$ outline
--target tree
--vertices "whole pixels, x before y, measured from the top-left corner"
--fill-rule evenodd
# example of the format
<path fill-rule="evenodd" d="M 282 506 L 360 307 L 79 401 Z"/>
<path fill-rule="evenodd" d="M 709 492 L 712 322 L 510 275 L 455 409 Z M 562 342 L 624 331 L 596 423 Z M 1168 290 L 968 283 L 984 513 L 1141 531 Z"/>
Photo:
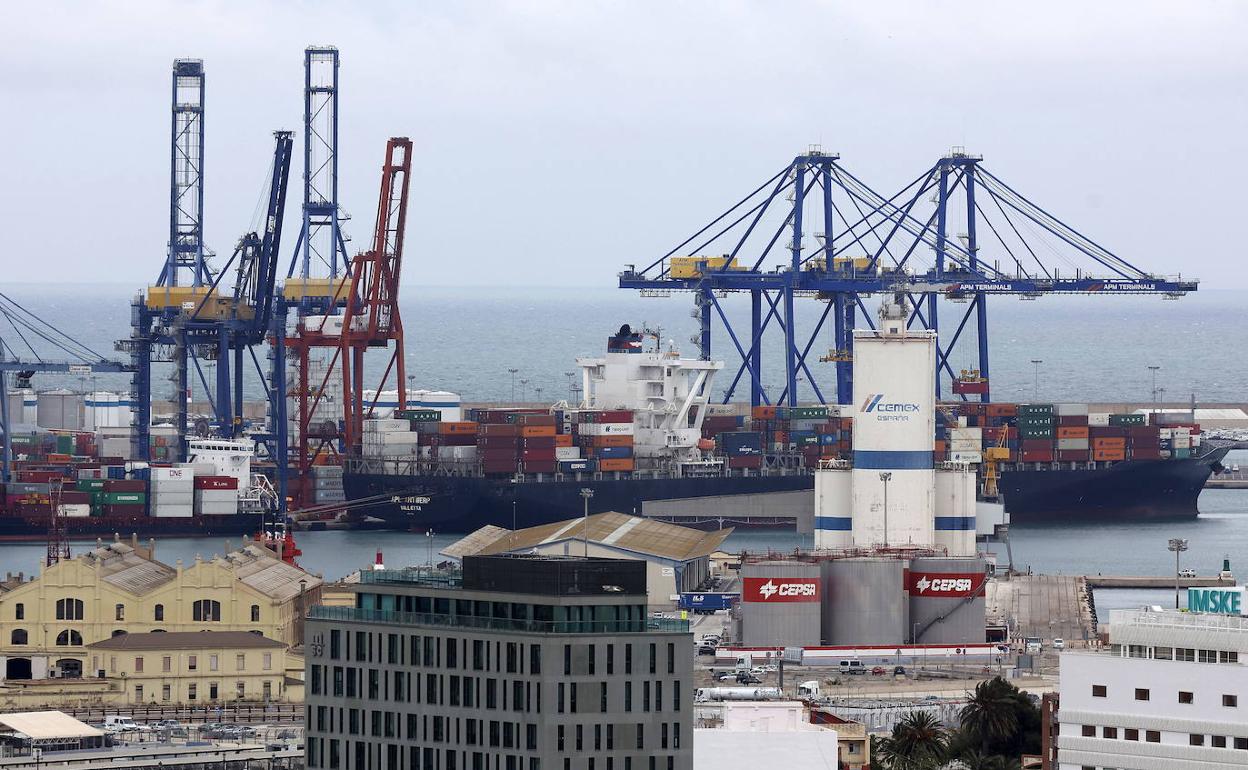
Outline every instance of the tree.
<path fill-rule="evenodd" d="M 1018 701 L 1019 690 L 999 676 L 978 683 L 960 713 L 963 729 L 978 741 L 981 754 L 988 755 L 993 747 L 1013 742 L 1019 726 Z"/>
<path fill-rule="evenodd" d="M 878 742 L 874 749 L 877 758 L 884 766 L 893 770 L 935 770 L 945 758 L 949 735 L 938 718 L 929 713 L 916 711 L 906 714 L 893 728 L 891 735 Z"/>

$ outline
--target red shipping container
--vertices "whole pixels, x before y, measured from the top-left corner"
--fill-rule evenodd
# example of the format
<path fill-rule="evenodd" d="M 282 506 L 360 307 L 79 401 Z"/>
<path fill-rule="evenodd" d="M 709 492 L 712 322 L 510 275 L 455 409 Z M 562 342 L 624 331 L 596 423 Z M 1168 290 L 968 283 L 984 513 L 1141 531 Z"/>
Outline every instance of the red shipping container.
<path fill-rule="evenodd" d="M 509 474 L 517 471 L 517 461 L 504 461 L 488 460 L 482 463 L 482 468 L 483 472 L 488 474 L 505 473 Z"/>
<path fill-rule="evenodd" d="M 1131 451 L 1131 455 L 1133 459 L 1142 460 L 1157 460 L 1161 459 L 1160 449 L 1159 446 L 1154 446 L 1142 447 L 1133 445 Z"/>
<path fill-rule="evenodd" d="M 1084 426 L 1088 424 L 1088 419 L 1087 415 L 1058 415 L 1058 426 Z"/>
<path fill-rule="evenodd" d="M 522 439 L 522 446 L 526 449 L 550 448 L 552 449 L 556 446 L 554 434 L 546 436 L 527 436 Z"/>
<path fill-rule="evenodd" d="M 554 473 L 556 465 L 555 460 L 526 460 L 521 465 L 522 472 L 529 473 Z"/>
<path fill-rule="evenodd" d="M 522 426 L 554 426 L 556 423 L 554 415 L 548 414 L 521 414 L 516 417 L 516 423 Z"/>
<path fill-rule="evenodd" d="M 482 449 L 516 448 L 519 444 L 518 437 L 509 435 L 481 435 L 476 438 L 476 445 Z"/>
<path fill-rule="evenodd" d="M 223 490 L 227 489 L 232 490 L 238 488 L 238 482 L 237 478 L 230 476 L 196 476 L 193 483 L 194 489 L 215 490 Z"/>
<path fill-rule="evenodd" d="M 436 434 L 432 436 L 429 445 L 446 446 L 473 446 L 477 444 L 478 437 L 474 434 L 468 433 L 459 433 L 455 434 Z"/>
<path fill-rule="evenodd" d="M 518 449 L 514 448 L 508 449 L 492 449 L 478 450 L 478 458 L 485 462 L 496 461 L 509 462 L 514 466 L 515 462 L 519 456 Z"/>
<path fill-rule="evenodd" d="M 1025 439 L 1021 441 L 1021 448 L 1024 453 L 1034 451 L 1047 451 L 1051 452 L 1053 448 L 1053 439 Z"/>
<path fill-rule="evenodd" d="M 1021 454 L 1022 462 L 1051 462 L 1055 459 L 1052 448 L 1044 450 L 1024 450 Z"/>
<path fill-rule="evenodd" d="M 603 410 L 598 413 L 598 419 L 594 422 L 605 423 L 629 423 L 633 422 L 633 412 L 630 410 Z"/>
<path fill-rule="evenodd" d="M 479 434 L 490 436 L 506 436 L 519 437 L 521 430 L 521 426 L 514 424 L 507 423 L 495 424 L 492 423 L 479 426 Z"/>
<path fill-rule="evenodd" d="M 147 492 L 147 481 L 139 479 L 128 479 L 126 480 L 106 480 L 104 486 L 106 492 Z"/>
<path fill-rule="evenodd" d="M 92 501 L 89 492 L 69 491 L 62 491 L 60 499 L 61 503 L 66 504 L 88 504 Z"/>
<path fill-rule="evenodd" d="M 733 456 L 728 458 L 728 467 L 732 469 L 754 469 L 761 468 L 763 459 L 761 455 L 754 455 L 752 456 Z"/>
<path fill-rule="evenodd" d="M 522 457 L 525 461 L 538 460 L 555 460 L 555 448 L 553 446 L 542 448 L 525 448 L 522 453 Z"/>
<path fill-rule="evenodd" d="M 109 516 L 146 517 L 146 506 L 142 504 L 111 504 L 102 506 L 101 510 L 104 515 Z"/>
<path fill-rule="evenodd" d="M 1086 462 L 1089 458 L 1089 454 L 1088 450 L 1059 450 L 1057 454 L 1058 461 L 1065 462 Z"/>

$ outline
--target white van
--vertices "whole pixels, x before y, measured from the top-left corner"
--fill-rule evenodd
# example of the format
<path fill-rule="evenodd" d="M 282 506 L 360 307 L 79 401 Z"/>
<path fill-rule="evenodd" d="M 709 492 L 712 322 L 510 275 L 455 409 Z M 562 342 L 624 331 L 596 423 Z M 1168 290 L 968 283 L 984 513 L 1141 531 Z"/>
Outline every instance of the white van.
<path fill-rule="evenodd" d="M 117 732 L 135 731 L 140 730 L 140 726 L 129 716 L 111 715 L 107 715 L 104 722 L 104 726 L 106 730 Z"/>
<path fill-rule="evenodd" d="M 851 675 L 865 675 L 867 669 L 860 660 L 840 660 L 839 665 L 840 673 Z"/>

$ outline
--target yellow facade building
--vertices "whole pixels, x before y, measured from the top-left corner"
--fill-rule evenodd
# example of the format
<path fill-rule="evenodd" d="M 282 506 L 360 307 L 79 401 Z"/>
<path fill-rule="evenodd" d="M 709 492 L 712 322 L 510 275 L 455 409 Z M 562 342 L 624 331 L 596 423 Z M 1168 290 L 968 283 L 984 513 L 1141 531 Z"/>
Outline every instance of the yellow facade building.
<path fill-rule="evenodd" d="M 319 602 L 322 579 L 276 558 L 272 552 L 254 543 L 225 555 L 172 566 L 156 561 L 152 547 L 118 540 L 44 568 L 31 580 L 5 581 L 0 589 L 0 680 L 99 677 L 100 669 L 92 665 L 88 646 L 125 634 L 227 631 L 252 632 L 288 648 L 301 644 L 304 609 Z"/>

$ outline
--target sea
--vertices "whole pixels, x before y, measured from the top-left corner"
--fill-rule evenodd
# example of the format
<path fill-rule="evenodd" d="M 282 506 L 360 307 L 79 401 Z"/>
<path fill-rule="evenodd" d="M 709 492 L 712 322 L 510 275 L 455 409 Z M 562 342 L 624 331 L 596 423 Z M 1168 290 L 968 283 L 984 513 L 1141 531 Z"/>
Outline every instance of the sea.
<path fill-rule="evenodd" d="M 1237 354 L 1236 330 L 1248 327 L 1248 291 L 1212 289 L 1171 302 L 1157 297 L 1053 296 L 1030 301 L 1001 297 L 988 301 L 992 354 L 990 376 L 994 401 L 1147 402 L 1154 398 L 1154 366 L 1158 399 L 1171 402 L 1248 403 L 1248 357 Z M 654 330 L 662 345 L 692 353 L 698 325 L 691 296 L 646 297 L 610 287 L 405 287 L 402 310 L 406 335 L 405 363 L 414 387 L 453 391 L 467 401 L 551 402 L 571 397 L 578 356 L 601 355 L 607 338 L 623 324 Z M 1203 574 L 1218 570 L 1224 559 L 1248 569 L 1248 490 L 1207 490 L 1200 498 L 1196 521 L 1013 527 L 1009 550 L 995 545 L 999 562 L 1038 572 L 1074 574 L 1171 575 L 1175 566 L 1166 540 L 1182 536 L 1191 542 L 1182 562 Z M 113 342 L 127 336 L 134 286 L 121 284 L 0 284 L 0 293 L 49 323 L 58 333 L 106 357 L 114 357 Z M 301 565 L 332 580 L 374 562 L 378 549 L 389 566 L 424 563 L 456 538 L 445 534 L 326 531 L 300 534 Z M 801 400 L 832 400 L 832 364 L 816 361 L 832 345 L 830 328 L 816 335 L 799 388 Z M 0 336 L 10 354 L 66 359 L 49 341 L 0 316 Z M 225 538 L 163 538 L 157 545 L 158 559 L 187 562 L 227 550 Z M 810 539 L 791 532 L 739 531 L 725 545 L 731 550 L 790 550 L 811 545 Z M 38 376 L 37 387 L 126 391 L 128 375 Z M 725 396 L 741 363 L 740 352 L 717 315 L 713 328 L 713 355 L 727 362 L 716 389 Z M 11 572 L 34 570 L 45 553 L 42 544 L 0 543 L 0 567 Z M 1173 602 L 1168 591 L 1097 591 L 1099 610 Z M 772 399 L 784 385 L 781 338 L 773 326 L 764 342 L 764 385 Z M 748 300 L 732 294 L 719 300 L 738 340 L 748 346 Z M 948 360 L 955 370 L 978 367 L 971 319 Z M 803 297 L 798 310 L 798 337 L 804 347 L 827 305 Z M 955 333 L 968 306 L 945 302 L 940 309 L 945 338 Z M 153 398 L 172 397 L 167 371 L 154 369 Z M 247 398 L 261 400 L 263 388 L 259 372 L 245 373 Z M 1248 465 L 1248 452 L 1235 452 L 1226 462 Z M 203 382 L 215 383 L 210 364 L 203 370 Z M 738 383 L 733 398 L 749 397 Z M 205 391 L 194 374 L 196 398 Z M 72 544 L 79 551 L 95 541 Z"/>

